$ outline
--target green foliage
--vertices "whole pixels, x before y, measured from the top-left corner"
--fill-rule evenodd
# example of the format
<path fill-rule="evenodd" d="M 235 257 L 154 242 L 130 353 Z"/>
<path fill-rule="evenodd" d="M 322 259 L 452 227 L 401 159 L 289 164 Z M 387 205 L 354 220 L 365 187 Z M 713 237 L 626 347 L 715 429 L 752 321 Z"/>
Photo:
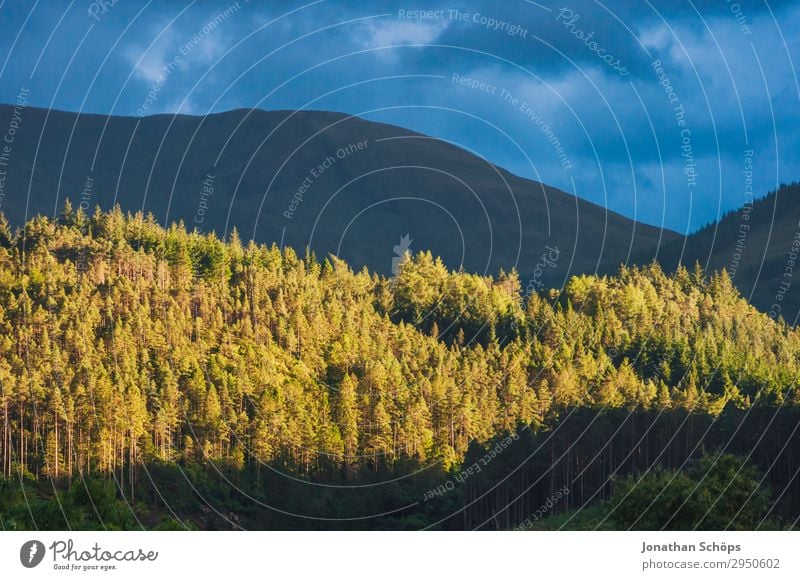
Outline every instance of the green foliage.
<path fill-rule="evenodd" d="M 22 481 L 16 480 L 0 481 L 0 516 L 5 530 L 43 529 L 48 530 L 70 529 L 75 530 L 134 530 L 142 528 L 134 516 L 131 505 L 118 498 L 113 482 L 102 478 L 88 478 L 81 480 L 74 480 L 71 485 L 54 489 L 51 484 L 27 479 Z"/>
<path fill-rule="evenodd" d="M 654 470 L 640 477 L 630 476 L 620 481 L 611 504 L 614 521 L 618 529 L 655 530 L 659 529 L 676 530 L 754 530 L 763 525 L 770 505 L 769 495 L 761 484 L 754 468 L 746 464 L 743 459 L 729 454 L 704 456 L 684 471 Z"/>
<path fill-rule="evenodd" d="M 689 461 L 679 469 L 669 469 L 656 465 L 644 473 L 634 474 L 619 478 L 614 484 L 613 494 L 609 499 L 578 507 L 521 524 L 519 529 L 530 530 L 755 530 L 780 529 L 785 526 L 773 510 L 773 491 L 756 469 L 741 456 L 726 454 L 703 454 L 699 459 Z M 792 514 L 787 521 L 791 521 L 796 517 Z"/>
<path fill-rule="evenodd" d="M 717 416 L 725 407 L 797 403 L 794 387 L 800 368 L 799 332 L 752 309 L 736 292 L 725 273 L 707 277 L 700 271 L 667 276 L 656 266 L 623 269 L 614 277 L 582 276 L 569 281 L 563 293 L 522 299 L 517 273 L 501 273 L 496 279 L 448 270 L 427 252 L 406 260 L 393 280 L 353 270 L 334 256 L 319 264 L 312 254 L 242 243 L 237 234 L 228 242 L 174 225 L 164 230 L 149 216 L 95 211 L 90 220 L 67 207 L 57 221 L 37 216 L 0 246 L 0 472 L 6 478 L 22 473 L 60 478 L 96 472 L 115 475 L 122 490 L 136 478 L 135 465 L 154 461 L 233 466 L 239 471 L 271 462 L 298 473 L 358 477 L 366 470 L 391 469 L 406 463 L 439 460 L 446 467 L 460 463 L 472 441 L 484 442 L 519 425 L 545 426 L 571 408 L 684 409 Z"/>

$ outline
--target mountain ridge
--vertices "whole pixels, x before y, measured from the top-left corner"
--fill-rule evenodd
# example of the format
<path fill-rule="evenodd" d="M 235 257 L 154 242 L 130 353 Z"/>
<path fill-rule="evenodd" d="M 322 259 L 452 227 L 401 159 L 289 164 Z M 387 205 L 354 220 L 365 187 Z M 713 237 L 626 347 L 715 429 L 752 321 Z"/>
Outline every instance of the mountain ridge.
<path fill-rule="evenodd" d="M 687 237 L 684 244 L 673 241 L 662 246 L 660 261 L 666 270 L 674 270 L 679 262 L 689 266 L 697 262 L 710 271 L 726 270 L 741 293 L 755 306 L 775 318 L 781 316 L 789 323 L 795 326 L 800 316 L 800 296 L 794 274 L 795 265 L 800 247 L 800 183 L 781 184 L 781 186 L 761 197 L 750 200 L 740 207 L 724 214 L 718 222 L 709 224 Z"/>
<path fill-rule="evenodd" d="M 410 251 L 427 250 L 442 256 L 448 266 L 483 273 L 514 269 L 533 273 L 546 248 L 559 248 L 560 260 L 541 274 L 548 285 L 557 286 L 573 273 L 612 272 L 635 253 L 646 253 L 651 260 L 662 243 L 682 238 L 680 234 L 638 222 L 566 192 L 516 175 L 458 145 L 390 124 L 375 122 L 343 112 L 239 109 L 202 116 L 164 114 L 139 117 L 81 114 L 28 107 L 14 144 L 3 210 L 15 226 L 36 213 L 54 215 L 68 196 L 77 205 L 107 209 L 117 202 L 126 210 L 152 212 L 161 223 L 179 222 L 224 235 L 236 226 L 242 235 L 257 241 L 311 249 L 321 255 L 338 254 L 356 267 L 366 266 L 378 272 L 390 273 L 394 246 L 407 234 L 413 241 Z M 12 107 L 0 104 L 0 123 L 11 114 Z M 326 159 L 335 158 L 323 172 L 316 171 Z"/>

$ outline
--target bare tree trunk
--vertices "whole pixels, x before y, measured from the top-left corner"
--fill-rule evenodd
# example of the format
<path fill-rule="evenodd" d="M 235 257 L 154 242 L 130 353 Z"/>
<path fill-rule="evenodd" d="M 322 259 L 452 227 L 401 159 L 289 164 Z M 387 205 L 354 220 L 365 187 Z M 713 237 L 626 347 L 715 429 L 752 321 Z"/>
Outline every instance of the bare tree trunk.
<path fill-rule="evenodd" d="M 7 398 L 4 402 L 4 420 L 3 443 L 3 476 L 6 477 L 6 476 L 10 477 L 10 439 L 8 413 L 8 401 Z"/>
<path fill-rule="evenodd" d="M 58 435 L 58 418 L 57 411 L 54 412 L 55 418 L 55 430 L 54 428 L 55 436 L 54 460 L 55 468 L 54 466 L 55 477 L 58 478 L 59 463 L 58 458 L 59 454 Z"/>
<path fill-rule="evenodd" d="M 67 428 L 68 429 L 67 460 L 67 469 L 70 480 L 72 477 L 72 464 L 73 442 L 73 428 L 70 423 Z"/>
<path fill-rule="evenodd" d="M 19 467 L 20 471 L 20 475 L 22 475 L 24 470 L 25 460 L 25 452 L 24 443 L 25 437 L 23 413 L 22 405 L 20 405 L 19 414 L 20 423 L 19 421 L 20 434 L 19 445 L 20 443 L 19 459 L 20 463 Z"/>

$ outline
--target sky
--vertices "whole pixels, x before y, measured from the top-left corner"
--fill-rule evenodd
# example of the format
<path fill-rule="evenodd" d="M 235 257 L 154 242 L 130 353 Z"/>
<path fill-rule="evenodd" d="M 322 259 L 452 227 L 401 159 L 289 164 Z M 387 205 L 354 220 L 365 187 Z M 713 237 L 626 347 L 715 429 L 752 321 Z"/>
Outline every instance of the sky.
<path fill-rule="evenodd" d="M 794 1 L 668 0 L 450 2 L 236 1 L 152 2 L 128 0 L 0 1 L 0 102 L 12 104 L 23 89 L 30 105 L 72 111 L 135 116 L 169 113 L 206 114 L 239 108 L 335 110 L 397 125 L 453 142 L 517 174 L 547 183 L 637 220 L 687 233 L 785 183 L 800 180 L 800 86 L 794 63 L 800 63 L 800 3 Z"/>

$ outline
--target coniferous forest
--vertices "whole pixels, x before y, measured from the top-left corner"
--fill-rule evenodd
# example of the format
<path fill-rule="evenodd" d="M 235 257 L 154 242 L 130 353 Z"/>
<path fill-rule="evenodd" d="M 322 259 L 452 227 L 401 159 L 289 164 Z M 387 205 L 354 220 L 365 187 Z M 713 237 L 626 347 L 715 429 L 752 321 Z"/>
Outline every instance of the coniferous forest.
<path fill-rule="evenodd" d="M 165 229 L 151 216 L 96 211 L 90 216 L 66 203 L 58 218 L 35 217 L 16 232 L 0 222 L 0 521 L 3 529 L 246 529 L 548 529 L 778 529 L 793 526 L 800 512 L 797 380 L 800 373 L 800 332 L 750 306 L 726 275 L 688 266 L 666 273 L 658 265 L 623 267 L 613 276 L 576 276 L 561 289 L 527 295 L 515 270 L 490 277 L 449 270 L 429 252 L 405 256 L 394 278 L 353 270 L 340 259 L 243 242 L 235 230 L 225 240 L 174 224 Z"/>

